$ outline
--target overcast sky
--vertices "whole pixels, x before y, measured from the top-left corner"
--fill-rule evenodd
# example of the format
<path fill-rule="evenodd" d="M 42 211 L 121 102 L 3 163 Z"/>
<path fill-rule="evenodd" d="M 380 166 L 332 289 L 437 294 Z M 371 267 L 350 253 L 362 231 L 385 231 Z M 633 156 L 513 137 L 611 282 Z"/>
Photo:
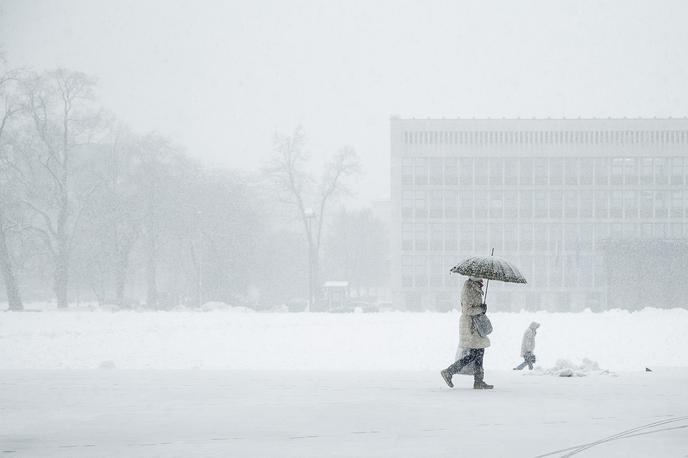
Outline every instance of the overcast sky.
<path fill-rule="evenodd" d="M 247 170 L 258 168 L 270 153 L 275 131 L 288 132 L 301 124 L 309 137 L 309 149 L 318 160 L 345 144 L 353 146 L 361 156 L 365 174 L 359 182 L 359 201 L 369 201 L 389 194 L 389 117 L 394 114 L 411 117 L 589 117 L 688 116 L 688 1 L 506 1 L 502 2 L 420 1 L 190 1 L 0 0 L 0 43 L 12 65 L 41 69 L 64 66 L 96 75 L 103 104 L 137 129 L 165 132 L 183 144 L 192 155 L 208 163 Z"/>

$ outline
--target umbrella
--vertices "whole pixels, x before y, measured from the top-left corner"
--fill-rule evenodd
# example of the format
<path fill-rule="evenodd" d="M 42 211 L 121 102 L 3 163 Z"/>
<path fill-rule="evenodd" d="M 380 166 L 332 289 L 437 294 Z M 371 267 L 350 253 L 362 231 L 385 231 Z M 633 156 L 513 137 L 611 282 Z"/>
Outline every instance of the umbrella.
<path fill-rule="evenodd" d="M 527 283 L 526 279 L 520 272 L 517 267 L 508 261 L 500 257 L 494 256 L 474 256 L 466 259 L 452 268 L 451 272 L 469 276 L 514 283 Z"/>
<path fill-rule="evenodd" d="M 514 265 L 501 257 L 497 257 L 492 254 L 491 256 L 477 256 L 468 258 L 452 268 L 449 272 L 475 277 L 484 278 L 488 280 L 486 287 L 484 301 L 487 297 L 487 289 L 489 286 L 489 280 L 496 280 L 514 283 L 527 283 L 526 279 Z M 493 248 L 492 253 L 495 253 Z"/>

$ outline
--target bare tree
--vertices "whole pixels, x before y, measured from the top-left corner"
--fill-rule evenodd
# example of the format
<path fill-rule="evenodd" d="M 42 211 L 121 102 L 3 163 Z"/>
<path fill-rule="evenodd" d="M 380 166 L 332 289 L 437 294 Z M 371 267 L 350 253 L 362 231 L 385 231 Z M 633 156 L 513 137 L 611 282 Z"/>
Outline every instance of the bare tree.
<path fill-rule="evenodd" d="M 79 154 L 83 154 L 92 143 L 98 127 L 99 113 L 94 110 L 93 99 L 94 81 L 83 73 L 62 69 L 58 69 L 26 79 L 24 84 L 25 106 L 32 129 L 32 138 L 27 144 L 27 155 L 33 161 L 30 166 L 33 172 L 33 178 L 28 182 L 25 204 L 35 215 L 35 223 L 32 228 L 39 233 L 52 257 L 54 273 L 54 291 L 59 309 L 68 307 L 68 294 L 70 263 L 75 231 L 79 223 L 88 196 L 95 188 L 88 190 L 78 189 L 75 175 L 79 173 Z"/>
<path fill-rule="evenodd" d="M 304 150 L 305 138 L 302 128 L 298 128 L 291 136 L 276 135 L 274 142 L 274 155 L 266 171 L 280 190 L 287 194 L 279 199 L 296 208 L 298 217 L 303 227 L 309 253 L 309 309 L 316 299 L 316 287 L 319 283 L 320 274 L 319 261 L 323 229 L 329 204 L 341 193 L 346 191 L 345 179 L 359 172 L 359 164 L 356 154 L 351 147 L 342 147 L 326 165 L 322 178 L 318 182 L 304 170 L 309 158 Z"/>
<path fill-rule="evenodd" d="M 16 194 L 14 179 L 17 171 L 17 161 L 16 154 L 10 150 L 7 140 L 9 124 L 19 113 L 20 109 L 12 86 L 17 82 L 17 71 L 5 70 L 2 56 L 0 56 L 0 199 L 0 269 L 5 284 L 7 297 L 10 310 L 22 310 L 23 306 L 17 282 L 9 246 L 8 238 L 10 231 L 19 227 L 19 223 L 10 216 L 13 198 Z"/>

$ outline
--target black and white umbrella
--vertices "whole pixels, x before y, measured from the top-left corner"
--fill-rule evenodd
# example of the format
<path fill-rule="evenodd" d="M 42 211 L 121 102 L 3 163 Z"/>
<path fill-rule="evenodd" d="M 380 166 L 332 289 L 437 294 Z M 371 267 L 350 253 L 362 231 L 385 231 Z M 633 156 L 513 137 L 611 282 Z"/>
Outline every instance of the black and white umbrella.
<path fill-rule="evenodd" d="M 516 266 L 504 259 L 493 255 L 495 249 L 492 249 L 492 256 L 477 256 L 468 258 L 452 268 L 450 272 L 473 277 L 483 278 L 488 280 L 485 290 L 484 300 L 486 301 L 489 284 L 489 280 L 495 280 L 514 283 L 527 283 L 526 279 L 520 272 Z"/>
<path fill-rule="evenodd" d="M 450 272 L 468 276 L 514 283 L 527 283 L 525 278 L 514 264 L 500 257 L 494 256 L 475 256 L 466 259 L 452 268 Z"/>

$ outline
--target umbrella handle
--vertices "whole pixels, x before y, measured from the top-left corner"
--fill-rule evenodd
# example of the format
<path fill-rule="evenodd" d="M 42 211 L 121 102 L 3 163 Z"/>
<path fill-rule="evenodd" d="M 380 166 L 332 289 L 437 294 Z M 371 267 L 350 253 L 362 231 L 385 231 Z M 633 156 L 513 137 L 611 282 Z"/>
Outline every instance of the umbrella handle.
<path fill-rule="evenodd" d="M 489 279 L 487 279 L 485 290 L 485 293 L 483 303 L 485 303 L 486 305 L 487 296 L 489 285 Z M 495 255 L 494 254 L 494 248 L 492 248 L 491 252 L 491 256 Z"/>

